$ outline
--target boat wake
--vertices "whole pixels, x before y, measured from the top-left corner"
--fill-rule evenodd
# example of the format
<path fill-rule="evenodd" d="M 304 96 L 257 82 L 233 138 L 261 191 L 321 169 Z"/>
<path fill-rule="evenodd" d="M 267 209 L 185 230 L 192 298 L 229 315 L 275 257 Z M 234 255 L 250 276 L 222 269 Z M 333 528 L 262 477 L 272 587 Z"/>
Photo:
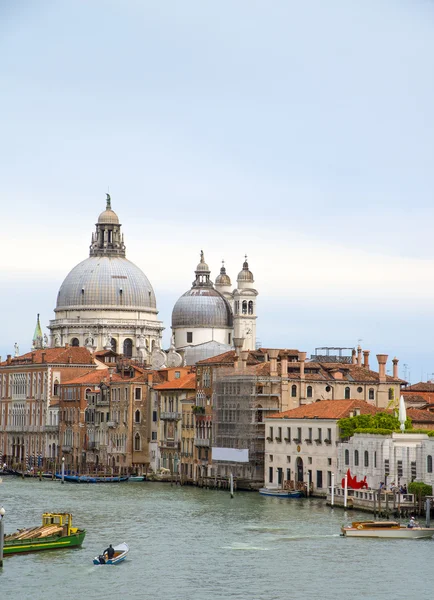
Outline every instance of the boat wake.
<path fill-rule="evenodd" d="M 250 544 L 237 543 L 239 544 L 234 544 L 230 546 L 223 546 L 222 549 L 225 549 L 237 551 L 268 551 L 271 549 L 265 547 L 249 545 Z"/>
<path fill-rule="evenodd" d="M 288 542 L 304 540 L 311 539 L 316 539 L 333 538 L 340 537 L 340 534 L 336 533 L 336 534 L 313 535 L 302 535 L 288 536 L 277 538 L 276 537 L 275 541 L 280 542 Z"/>

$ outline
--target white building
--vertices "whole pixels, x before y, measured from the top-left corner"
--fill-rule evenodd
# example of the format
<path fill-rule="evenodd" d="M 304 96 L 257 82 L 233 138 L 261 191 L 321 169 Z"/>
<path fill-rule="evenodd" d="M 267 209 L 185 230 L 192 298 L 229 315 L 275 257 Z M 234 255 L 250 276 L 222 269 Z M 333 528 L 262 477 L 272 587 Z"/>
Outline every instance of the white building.
<path fill-rule="evenodd" d="M 309 404 L 265 418 L 265 487 L 270 488 L 294 487 L 298 488 L 309 482 L 313 494 L 326 495 L 327 488 L 332 483 L 332 474 L 338 471 L 338 452 L 337 443 L 340 438 L 337 423 L 339 419 L 362 414 L 375 414 L 379 410 L 364 400 L 324 400 Z"/>
<path fill-rule="evenodd" d="M 434 485 L 433 463 L 434 451 L 434 439 L 423 433 L 392 433 L 388 435 L 362 434 L 356 434 L 347 442 L 339 443 L 338 448 L 338 484 L 348 471 L 360 481 L 365 477 L 369 488 L 378 490 L 380 482 L 400 485 L 407 485 L 413 481 L 422 481 L 427 484 Z"/>
<path fill-rule="evenodd" d="M 111 349 L 128 357 L 137 357 L 149 362 L 151 350 L 159 347 L 163 325 L 157 318 L 158 313 L 154 291 L 145 274 L 135 265 L 126 258 L 124 240 L 117 214 L 112 210 L 110 197 L 107 193 L 107 208 L 101 213 L 96 224 L 96 231 L 92 235 L 89 257 L 73 268 L 62 284 L 58 293 L 55 311 L 55 319 L 50 321 L 49 329 L 51 333 L 50 346 L 60 347 L 68 344 L 75 346 L 85 346 L 91 351 Z"/>
<path fill-rule="evenodd" d="M 254 279 L 246 260 L 237 278 L 237 288 L 232 289 L 231 281 L 223 264 L 214 286 L 210 278 L 210 270 L 205 260 L 203 252 L 201 252 L 201 258 L 195 272 L 196 276 L 191 288 L 179 298 L 174 307 L 172 314 L 172 327 L 174 338 L 174 343 L 177 350 L 184 350 L 187 363 L 189 354 L 193 356 L 194 352 L 188 350 L 194 347 L 200 346 L 200 358 L 204 359 L 215 354 L 216 345 L 220 354 L 231 349 L 234 343 L 234 338 L 243 338 L 243 350 L 254 350 L 256 341 L 256 298 L 258 293 L 253 287 Z"/>

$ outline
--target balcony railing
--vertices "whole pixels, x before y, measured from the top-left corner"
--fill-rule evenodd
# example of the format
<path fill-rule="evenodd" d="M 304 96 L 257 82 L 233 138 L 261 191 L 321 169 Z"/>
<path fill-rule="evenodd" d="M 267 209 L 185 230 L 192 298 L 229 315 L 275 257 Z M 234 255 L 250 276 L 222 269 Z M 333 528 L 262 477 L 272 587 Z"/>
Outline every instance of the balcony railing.
<path fill-rule="evenodd" d="M 57 425 L 45 425 L 45 429 L 44 427 L 45 432 L 58 432 L 59 430 L 59 426 Z"/>
<path fill-rule="evenodd" d="M 211 441 L 209 438 L 195 438 L 194 441 L 194 445 L 198 447 L 210 447 Z"/>
<path fill-rule="evenodd" d="M 183 415 L 179 412 L 171 412 L 163 411 L 165 412 L 160 412 L 160 419 L 163 420 L 181 420 L 182 416 Z"/>
<path fill-rule="evenodd" d="M 117 422 L 112 420 L 110 420 L 106 422 L 106 425 L 111 428 L 113 428 L 117 426 Z"/>
<path fill-rule="evenodd" d="M 160 448 L 166 448 L 170 449 L 179 450 L 181 446 L 181 443 L 177 441 L 167 440 L 161 440 L 159 444 Z"/>
<path fill-rule="evenodd" d="M 72 446 L 70 445 L 62 445 L 62 451 L 65 452 L 71 452 L 72 450 Z"/>

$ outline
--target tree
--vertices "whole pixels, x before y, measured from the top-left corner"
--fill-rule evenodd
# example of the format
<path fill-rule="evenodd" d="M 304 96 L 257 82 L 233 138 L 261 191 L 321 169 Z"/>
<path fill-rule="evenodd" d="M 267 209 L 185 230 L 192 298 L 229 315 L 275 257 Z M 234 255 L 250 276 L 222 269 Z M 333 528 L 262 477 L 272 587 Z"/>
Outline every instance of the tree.
<path fill-rule="evenodd" d="M 357 430 L 361 429 L 365 430 L 370 429 L 376 430 L 377 429 L 392 431 L 399 430 L 400 426 L 400 423 L 398 418 L 392 414 L 380 412 L 374 415 L 357 415 L 353 417 L 343 418 L 338 421 L 341 437 L 351 437 Z M 406 429 L 412 429 L 411 420 L 407 419 L 406 424 Z"/>

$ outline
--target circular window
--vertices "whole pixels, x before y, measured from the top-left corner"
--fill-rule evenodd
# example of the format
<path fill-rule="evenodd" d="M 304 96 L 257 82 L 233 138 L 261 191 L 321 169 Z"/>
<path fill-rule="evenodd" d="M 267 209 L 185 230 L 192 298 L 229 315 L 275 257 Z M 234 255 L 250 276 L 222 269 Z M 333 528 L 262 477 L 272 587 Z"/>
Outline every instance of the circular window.
<path fill-rule="evenodd" d="M 326 386 L 325 390 L 326 392 L 330 392 L 331 391 L 331 387 L 330 386 Z"/>
<path fill-rule="evenodd" d="M 357 390 L 358 393 L 362 393 L 363 389 L 362 387 L 358 387 Z"/>

